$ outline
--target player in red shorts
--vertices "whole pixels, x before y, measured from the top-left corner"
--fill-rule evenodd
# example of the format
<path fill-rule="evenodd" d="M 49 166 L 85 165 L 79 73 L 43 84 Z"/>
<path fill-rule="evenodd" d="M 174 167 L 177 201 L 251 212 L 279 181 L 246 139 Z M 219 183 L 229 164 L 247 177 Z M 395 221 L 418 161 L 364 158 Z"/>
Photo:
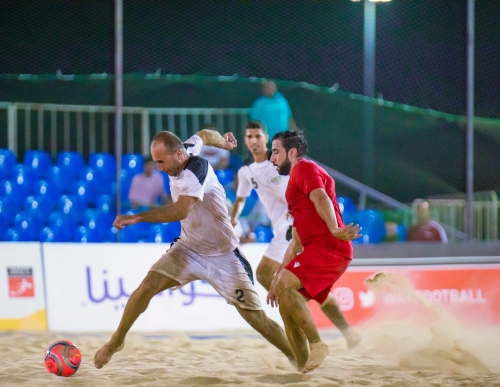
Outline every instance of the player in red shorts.
<path fill-rule="evenodd" d="M 285 254 L 284 261 L 272 282 L 266 301 L 273 306 L 279 305 L 286 332 L 295 355 L 298 369 L 305 373 L 317 368 L 329 353 L 327 345 L 321 339 L 305 300 L 313 299 L 322 304 L 326 299 L 333 285 L 347 269 L 353 257 L 352 240 L 360 237 L 361 228 L 357 225 L 350 224 L 346 226 L 342 219 L 335 192 L 335 183 L 325 170 L 312 161 L 304 158 L 307 154 L 307 143 L 301 131 L 288 131 L 278 133 L 273 137 L 271 162 L 276 166 L 279 174 L 291 176 L 286 192 L 286 198 L 290 213 L 294 219 L 292 233 L 293 238 Z"/>

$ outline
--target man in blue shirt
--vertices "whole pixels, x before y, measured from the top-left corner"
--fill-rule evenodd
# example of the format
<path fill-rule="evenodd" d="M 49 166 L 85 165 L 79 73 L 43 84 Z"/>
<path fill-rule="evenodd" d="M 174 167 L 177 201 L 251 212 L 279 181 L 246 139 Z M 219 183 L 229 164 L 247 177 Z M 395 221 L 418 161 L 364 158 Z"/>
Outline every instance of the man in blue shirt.
<path fill-rule="evenodd" d="M 290 106 L 285 98 L 277 89 L 275 82 L 271 81 L 266 81 L 262 86 L 263 95 L 255 100 L 252 106 L 251 116 L 252 120 L 260 120 L 266 125 L 269 138 L 270 140 L 276 133 L 289 130 L 295 130 L 296 126 L 292 116 Z"/>

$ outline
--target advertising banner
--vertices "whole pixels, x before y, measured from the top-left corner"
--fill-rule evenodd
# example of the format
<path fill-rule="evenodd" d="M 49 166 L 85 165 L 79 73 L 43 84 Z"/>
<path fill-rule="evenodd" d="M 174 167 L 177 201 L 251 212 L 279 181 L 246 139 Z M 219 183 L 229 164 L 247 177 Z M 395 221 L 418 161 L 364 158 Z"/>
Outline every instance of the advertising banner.
<path fill-rule="evenodd" d="M 127 301 L 131 294 L 139 285 L 151 266 L 157 261 L 169 246 L 161 244 L 43 244 L 46 281 L 49 331 L 111 331 L 116 329 Z M 197 330 L 248 329 L 248 325 L 241 317 L 234 306 L 229 305 L 209 284 L 202 281 L 195 281 L 176 291 L 167 290 L 153 298 L 147 310 L 138 319 L 131 330 L 140 331 L 178 330 L 183 331 Z M 258 246 L 257 251 L 250 250 L 249 261 L 259 261 L 262 255 Z M 278 310 L 266 306 L 266 312 L 281 324 Z M 267 292 L 258 284 L 259 293 L 264 305 Z M 254 271 L 257 266 L 251 262 Z"/>
<path fill-rule="evenodd" d="M 461 321 L 479 324 L 500 324 L 500 265 L 491 264 L 473 265 L 397 266 L 389 267 L 351 267 L 339 280 L 332 289 L 331 293 L 336 299 L 347 319 L 353 326 L 374 317 L 385 318 L 389 316 L 401 316 L 411 314 L 425 314 L 425 311 L 419 309 L 422 303 L 428 301 L 430 305 L 441 305 L 449 312 Z M 364 280 L 376 272 L 395 273 L 407 279 L 414 290 L 410 292 L 400 286 L 394 287 L 394 291 L 377 292 L 365 285 Z M 320 327 L 327 327 L 332 325 L 315 302 L 311 301 L 309 305 L 316 323 Z"/>
<path fill-rule="evenodd" d="M 5 330 L 43 330 L 47 329 L 45 302 L 40 244 L 36 243 L 0 243 L 0 331 Z"/>

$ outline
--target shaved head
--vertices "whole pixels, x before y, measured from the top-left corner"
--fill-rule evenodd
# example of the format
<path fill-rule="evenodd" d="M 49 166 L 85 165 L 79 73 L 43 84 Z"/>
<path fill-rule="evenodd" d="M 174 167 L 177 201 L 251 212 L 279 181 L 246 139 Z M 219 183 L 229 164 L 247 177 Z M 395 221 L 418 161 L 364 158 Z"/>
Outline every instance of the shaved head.
<path fill-rule="evenodd" d="M 170 132 L 166 131 L 161 131 L 155 135 L 152 141 L 152 148 L 157 144 L 163 144 L 166 149 L 172 151 L 179 149 L 184 149 L 182 141 L 174 134 Z"/>

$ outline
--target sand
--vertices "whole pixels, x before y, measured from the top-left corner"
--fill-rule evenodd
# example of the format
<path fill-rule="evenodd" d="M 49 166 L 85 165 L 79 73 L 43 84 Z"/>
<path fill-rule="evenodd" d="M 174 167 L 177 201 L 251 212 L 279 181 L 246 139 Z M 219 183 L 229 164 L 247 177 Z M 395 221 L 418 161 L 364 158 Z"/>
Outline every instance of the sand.
<path fill-rule="evenodd" d="M 369 285 L 377 292 L 390 291 L 413 300 L 412 313 L 390 315 L 391 311 L 384 310 L 372 320 L 356 328 L 364 339 L 357 348 L 348 351 L 344 338 L 334 329 L 321 330 L 321 336 L 329 347 L 330 353 L 320 367 L 307 374 L 302 374 L 292 369 L 285 357 L 254 331 L 176 333 L 166 332 L 151 334 L 129 333 L 124 350 L 115 355 L 103 369 L 95 369 L 92 361 L 94 354 L 109 338 L 110 334 L 75 334 L 48 332 L 0 332 L 0 386 L 255 386 L 332 387 L 337 386 L 410 387 L 451 386 L 500 387 L 500 327 L 484 325 L 472 327 L 459 322 L 441 306 L 431 304 L 415 292 L 404 278 L 386 275 L 377 278 Z M 82 350 L 82 364 L 77 373 L 69 378 L 58 377 L 46 371 L 43 362 L 45 349 L 56 340 L 71 340 Z"/>

